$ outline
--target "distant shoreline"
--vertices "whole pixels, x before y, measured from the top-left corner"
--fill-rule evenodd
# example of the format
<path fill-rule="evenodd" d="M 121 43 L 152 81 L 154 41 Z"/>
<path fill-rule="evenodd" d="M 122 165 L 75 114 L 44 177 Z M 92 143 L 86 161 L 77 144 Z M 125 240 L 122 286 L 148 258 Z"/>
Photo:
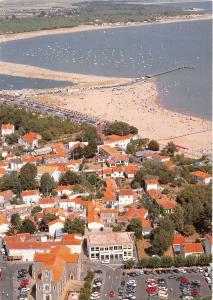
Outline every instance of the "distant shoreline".
<path fill-rule="evenodd" d="M 185 16 L 185 17 L 181 16 L 177 16 L 173 17 L 163 18 L 157 21 L 149 22 L 143 22 L 113 23 L 108 23 L 101 25 L 81 25 L 76 27 L 66 28 L 51 29 L 45 30 L 35 31 L 19 33 L 4 34 L 0 35 L 0 43 L 5 42 L 16 40 L 25 39 L 27 39 L 39 36 L 59 34 L 76 32 L 80 32 L 96 30 L 112 29 L 119 28 L 125 28 L 139 26 L 155 25 L 160 24 L 164 24 L 184 22 L 199 21 L 206 20 L 210 20 L 212 19 L 212 15 L 207 13 L 206 14 L 196 15 Z"/>

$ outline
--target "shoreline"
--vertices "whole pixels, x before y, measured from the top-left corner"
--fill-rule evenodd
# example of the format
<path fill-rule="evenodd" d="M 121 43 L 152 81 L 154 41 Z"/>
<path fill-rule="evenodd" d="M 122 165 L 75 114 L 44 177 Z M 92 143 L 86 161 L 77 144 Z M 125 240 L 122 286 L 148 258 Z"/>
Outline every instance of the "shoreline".
<path fill-rule="evenodd" d="M 35 37 L 41 36 L 67 33 L 82 32 L 90 31 L 95 30 L 100 30 L 109 29 L 122 28 L 140 26 L 156 25 L 161 24 L 166 24 L 184 22 L 199 21 L 206 20 L 210 20 L 212 19 L 212 15 L 208 13 L 204 14 L 198 15 L 191 15 L 183 17 L 184 16 L 179 16 L 163 18 L 156 21 L 150 22 L 132 22 L 124 23 L 120 22 L 116 23 L 105 23 L 101 25 L 80 25 L 75 27 L 65 28 L 51 29 L 36 31 L 27 32 L 19 33 L 4 34 L 0 35 L 0 43 L 16 40 L 25 39 L 29 39 Z"/>
<path fill-rule="evenodd" d="M 58 89 L 36 90 L 24 90 L 20 96 L 23 100 L 30 99 L 35 102 L 41 103 L 67 110 L 74 111 L 96 117 L 105 121 L 113 121 L 115 120 L 124 121 L 138 128 L 140 136 L 158 140 L 161 145 L 166 144 L 173 139 L 175 144 L 181 145 L 189 148 L 189 156 L 198 157 L 205 153 L 211 153 L 211 134 L 212 122 L 208 120 L 167 109 L 161 105 L 157 85 L 155 80 L 152 79 L 141 82 L 137 82 L 127 86 L 116 88 L 89 89 L 79 88 L 77 92 L 71 88 L 71 90 L 63 89 Z M 9 92 L 1 92 L 0 95 L 14 95 L 13 91 Z"/>

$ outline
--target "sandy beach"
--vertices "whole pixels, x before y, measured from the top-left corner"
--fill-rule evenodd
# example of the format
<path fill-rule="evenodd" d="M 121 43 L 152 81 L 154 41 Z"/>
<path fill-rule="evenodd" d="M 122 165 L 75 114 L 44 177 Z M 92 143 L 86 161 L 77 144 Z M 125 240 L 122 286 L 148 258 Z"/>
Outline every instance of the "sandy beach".
<path fill-rule="evenodd" d="M 159 105 L 160 101 L 155 80 L 149 80 L 141 81 L 127 86 L 117 87 L 114 86 L 132 81 L 127 78 L 114 78 L 58 72 L 26 65 L 21 65 L 10 63 L 0 61 L 0 74 L 22 76 L 37 78 L 55 79 L 78 83 L 77 87 L 78 91 L 72 91 L 66 88 L 60 89 L 60 93 L 57 89 L 45 90 L 24 90 L 21 92 L 23 98 L 27 97 L 34 101 L 84 113 L 110 121 L 118 120 L 127 122 L 137 127 L 139 131 L 140 136 L 158 140 L 161 144 L 165 144 L 171 140 L 178 144 L 189 148 L 189 154 L 197 157 L 205 153 L 211 153 L 211 131 L 212 123 L 210 121 L 176 112 L 170 111 Z M 118 24 L 98 26 L 81 26 L 77 28 L 50 30 L 17 34 L 0 37 L 0 41 L 7 41 L 11 40 L 29 38 L 42 35 L 100 29 L 139 25 L 140 26 L 145 26 L 151 23 L 135 24 Z M 171 18 L 153 24 L 191 21 L 196 20 L 211 19 L 211 15 L 204 15 L 194 18 Z M 18 91 L 1 91 L 0 95 L 13 95 Z M 95 88 L 102 86 L 102 88 Z"/>
<path fill-rule="evenodd" d="M 118 120 L 127 122 L 135 126 L 139 129 L 140 136 L 158 140 L 163 145 L 168 143 L 172 139 L 176 144 L 184 146 L 189 148 L 189 154 L 198 157 L 204 153 L 211 153 L 211 122 L 200 118 L 188 116 L 184 114 L 167 110 L 159 105 L 159 97 L 155 80 L 147 80 L 133 84 L 128 86 L 116 88 L 90 89 L 86 90 L 80 89 L 76 92 L 65 89 L 53 93 L 49 90 L 41 90 L 36 93 L 32 90 L 26 90 L 22 93 L 34 101 L 84 113 L 98 117 L 105 120 L 111 121 Z"/>

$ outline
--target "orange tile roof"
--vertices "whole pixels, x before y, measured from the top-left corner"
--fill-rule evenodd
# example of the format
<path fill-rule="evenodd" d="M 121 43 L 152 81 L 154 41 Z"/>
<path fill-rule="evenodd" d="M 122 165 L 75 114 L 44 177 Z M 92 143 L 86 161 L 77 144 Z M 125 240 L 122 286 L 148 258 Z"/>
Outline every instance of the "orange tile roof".
<path fill-rule="evenodd" d="M 106 184 L 107 188 L 107 189 L 114 190 L 117 188 L 117 185 L 114 179 L 112 178 L 108 178 L 104 179 L 104 180 Z"/>
<path fill-rule="evenodd" d="M 77 254 L 72 254 L 69 248 L 68 247 L 60 246 L 56 246 L 50 250 L 50 253 L 36 253 L 34 259 L 35 262 L 39 262 L 42 263 L 41 269 L 44 270 L 50 269 L 53 273 L 53 281 L 58 283 L 61 279 L 67 263 L 77 263 L 79 259 L 79 255 Z"/>
<path fill-rule="evenodd" d="M 117 154 L 113 154 L 113 159 L 117 161 L 119 160 L 120 161 L 128 161 L 128 155 L 124 154 L 116 153 Z"/>
<path fill-rule="evenodd" d="M 14 129 L 14 125 L 13 124 L 7 123 L 8 124 L 3 124 L 1 125 L 1 129 L 4 130 L 10 129 L 10 130 Z"/>
<path fill-rule="evenodd" d="M 51 175 L 53 172 L 57 171 L 58 167 L 53 165 L 39 165 L 41 166 L 37 166 L 37 173 L 41 175 L 41 174 L 48 173 Z"/>
<path fill-rule="evenodd" d="M 133 196 L 133 191 L 130 189 L 121 189 L 119 193 L 120 196 L 127 196 L 125 195 Z"/>
<path fill-rule="evenodd" d="M 187 253 L 202 253 L 204 252 L 203 247 L 201 243 L 188 243 L 184 244 L 184 252 Z"/>
<path fill-rule="evenodd" d="M 56 190 L 59 191 L 70 190 L 70 186 L 68 185 L 64 186 L 66 185 L 62 186 L 64 185 L 60 185 L 56 187 Z"/>
<path fill-rule="evenodd" d="M 146 179 L 145 182 L 146 185 L 153 184 L 158 184 L 158 180 L 156 179 Z"/>
<path fill-rule="evenodd" d="M 40 160 L 40 158 L 39 157 L 27 156 L 22 156 L 21 158 L 23 162 L 30 163 L 34 163 Z"/>
<path fill-rule="evenodd" d="M 0 175 L 4 175 L 8 173 L 7 172 L 5 169 L 1 168 L 0 169 Z"/>
<path fill-rule="evenodd" d="M 97 174 L 100 175 L 111 175 L 112 173 L 112 169 L 108 168 L 106 169 L 105 169 L 97 171 Z"/>
<path fill-rule="evenodd" d="M 115 193 L 114 193 L 110 190 L 107 189 L 104 193 L 104 195 L 102 199 L 104 201 L 115 201 L 116 200 L 116 196 Z"/>
<path fill-rule="evenodd" d="M 56 200 L 53 198 L 40 198 L 39 200 L 39 204 L 54 204 Z"/>
<path fill-rule="evenodd" d="M 31 133 L 28 133 L 23 136 L 23 140 L 27 142 L 27 143 L 31 143 L 35 140 L 39 140 L 40 139 L 40 135 L 34 132 L 29 132 Z"/>
<path fill-rule="evenodd" d="M 123 172 L 124 171 L 124 167 L 122 166 L 117 166 L 113 168 L 113 172 Z"/>
<path fill-rule="evenodd" d="M 118 149 L 114 147 L 111 147 L 106 145 L 102 145 L 98 148 L 100 149 L 107 153 L 108 154 L 112 155 L 118 153 Z"/>
<path fill-rule="evenodd" d="M 28 196 L 39 195 L 39 194 L 38 190 L 24 190 L 26 191 L 22 191 L 21 194 L 22 197 Z"/>
<path fill-rule="evenodd" d="M 8 224 L 10 222 L 8 222 L 6 213 L 0 213 L 0 225 L 4 224 Z"/>
<path fill-rule="evenodd" d="M 112 135 L 101 135 L 102 140 L 107 143 L 113 143 L 115 142 L 127 140 L 133 138 L 134 136 L 135 135 L 131 134 L 124 136 L 114 135 L 114 134 Z"/>
<path fill-rule="evenodd" d="M 142 223 L 142 220 L 144 220 L 146 215 L 148 214 L 148 210 L 144 208 L 137 209 L 137 208 L 130 206 L 124 215 L 128 220 L 130 220 L 134 218 L 140 219 Z"/>
<path fill-rule="evenodd" d="M 210 178 L 213 176 L 208 173 L 200 171 L 195 171 L 190 173 L 192 174 L 192 175 L 197 177 L 204 178 Z"/>
<path fill-rule="evenodd" d="M 173 245 L 178 244 L 180 245 L 185 243 L 185 237 L 181 235 L 176 234 L 175 236 L 174 234 L 173 241 Z"/>
<path fill-rule="evenodd" d="M 147 192 L 152 199 L 156 201 L 156 203 L 164 209 L 172 209 L 176 207 L 177 206 L 177 202 L 169 198 L 169 196 L 165 194 L 161 194 L 159 191 L 151 189 Z"/>
<path fill-rule="evenodd" d="M 102 213 L 111 213 L 115 214 L 119 212 L 119 210 L 117 209 L 112 209 L 108 208 L 110 209 L 106 208 L 105 209 L 101 209 L 100 211 L 100 215 Z"/>
<path fill-rule="evenodd" d="M 63 221 L 59 219 L 57 219 L 50 221 L 48 224 L 48 226 L 50 226 L 54 225 L 58 223 L 64 224 L 64 222 Z"/>
<path fill-rule="evenodd" d="M 125 173 L 130 174 L 134 174 L 141 168 L 139 166 L 135 165 L 131 165 L 129 166 L 124 166 L 124 169 Z"/>
<path fill-rule="evenodd" d="M 152 227 L 151 222 L 150 220 L 142 219 L 141 221 L 142 227 L 143 229 L 147 228 L 151 228 Z"/>

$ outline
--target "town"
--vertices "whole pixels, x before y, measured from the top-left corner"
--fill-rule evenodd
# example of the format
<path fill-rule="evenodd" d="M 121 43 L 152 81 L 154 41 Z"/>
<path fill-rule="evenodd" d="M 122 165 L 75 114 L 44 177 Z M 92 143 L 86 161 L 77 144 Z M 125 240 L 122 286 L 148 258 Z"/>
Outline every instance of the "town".
<path fill-rule="evenodd" d="M 211 299 L 212 273 L 212 213 L 211 205 L 212 193 L 212 158 L 204 155 L 198 159 L 190 157 L 187 148 L 171 141 L 164 145 L 145 136 L 139 136 L 137 128 L 126 123 L 118 121 L 94 125 L 34 111 L 2 104 L 0 108 L 0 230 L 1 251 L 0 258 L 0 299 L 86 300 L 129 299 Z"/>

